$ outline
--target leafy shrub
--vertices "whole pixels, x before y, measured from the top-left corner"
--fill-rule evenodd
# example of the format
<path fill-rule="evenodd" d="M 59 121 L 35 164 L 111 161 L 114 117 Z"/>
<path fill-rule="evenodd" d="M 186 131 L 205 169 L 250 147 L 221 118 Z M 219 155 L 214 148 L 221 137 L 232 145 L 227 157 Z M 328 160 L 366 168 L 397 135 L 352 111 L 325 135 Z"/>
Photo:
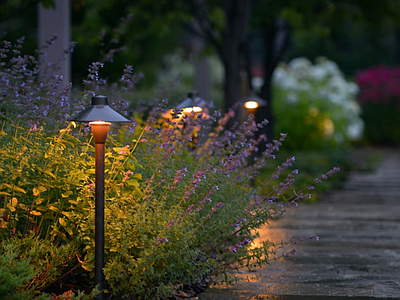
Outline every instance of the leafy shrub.
<path fill-rule="evenodd" d="M 363 122 L 359 116 L 361 112 L 360 107 L 356 100 L 358 88 L 355 83 L 346 81 L 338 67 L 335 63 L 324 58 L 319 58 L 314 65 L 307 58 L 298 58 L 292 60 L 288 65 L 282 64 L 276 70 L 273 77 L 274 91 L 274 110 L 276 117 L 276 131 L 288 133 L 290 138 L 285 144 L 285 148 L 300 150 L 317 150 L 345 144 L 361 138 L 363 131 Z"/>
<path fill-rule="evenodd" d="M 3 240 L 0 244 L 0 299 L 24 299 L 28 300 L 35 299 L 53 299 L 47 294 L 38 294 L 44 288 L 51 282 L 58 278 L 71 260 L 75 252 L 74 247 L 72 243 L 61 246 L 57 246 L 49 241 L 40 239 L 31 234 L 22 239 L 14 237 L 7 240 Z M 86 296 L 82 294 L 70 299 L 92 299 L 97 293 L 96 289 L 91 296 Z"/>
<path fill-rule="evenodd" d="M 105 165 L 105 273 L 107 293 L 116 299 L 149 299 L 166 298 L 185 285 L 234 280 L 233 270 L 241 268 L 252 269 L 267 263 L 273 258 L 280 246 L 267 241 L 257 246 L 252 242 L 258 237 L 257 229 L 284 211 L 285 207 L 295 205 L 309 194 L 303 189 L 291 195 L 283 194 L 293 184 L 296 170 L 288 171 L 294 162 L 294 157 L 289 159 L 275 169 L 259 188 L 253 188 L 248 184 L 281 146 L 286 135 L 266 146 L 266 150 L 252 166 L 247 163 L 257 143 L 265 143 L 264 137 L 254 140 L 255 132 L 266 124 L 255 124 L 251 117 L 237 129 L 230 131 L 224 127 L 233 116 L 232 111 L 220 118 L 218 111 L 213 115 L 173 115 L 172 120 L 161 118 L 167 103 L 163 101 L 144 116 L 136 115 L 133 124 L 114 127 L 106 142 Z M 24 289 L 32 293 L 40 292 L 57 280 L 69 280 L 67 274 L 79 271 L 86 289 L 92 285 L 89 275 L 93 275 L 94 261 L 94 146 L 87 127 L 71 123 L 59 131 L 55 131 L 62 123 L 53 122 L 48 125 L 29 122 L 29 116 L 18 125 L 10 118 L 21 112 L 18 101 L 34 103 L 31 113 L 39 113 L 37 97 L 20 98 L 20 88 L 29 83 L 33 90 L 40 81 L 26 82 L 26 74 L 31 74 L 27 65 L 21 76 L 12 76 L 29 57 L 19 60 L 9 59 L 1 72 L 9 81 L 2 83 L 3 97 L 12 108 L 3 110 L 0 151 L 0 244 L 3 248 L 10 241 L 23 253 L 21 263 L 29 267 L 26 274 L 14 272 L 24 288 L 34 272 L 46 275 Z M 101 63 L 94 63 L 90 66 L 83 98 L 107 87 L 98 75 Z M 120 92 L 117 98 L 124 109 L 128 106 L 123 96 L 134 88 L 135 77 L 132 73 L 132 67 L 127 66 L 120 81 Z M 198 144 L 195 136 L 199 127 L 210 132 L 205 144 Z M 35 241 L 41 255 L 35 256 L 24 246 L 27 241 Z M 50 101 L 56 92 L 44 93 L 40 100 Z M 9 291 L 14 293 L 22 291 L 18 286 L 10 286 Z M 324 180 L 338 170 L 334 169 L 321 176 Z M 261 186 L 268 187 L 268 193 L 260 193 Z M 46 114 L 51 116 L 53 106 L 49 106 Z M 320 183 L 322 179 L 316 178 L 313 183 Z M 69 116 L 65 110 L 61 119 Z M 78 105 L 69 112 L 80 110 Z M 111 93 L 118 91 L 115 84 Z M 56 278 L 64 271 L 61 279 Z M 5 49 L 11 49 L 7 43 Z"/>
<path fill-rule="evenodd" d="M 400 77 L 400 68 L 396 67 L 391 67 L 377 66 L 365 70 L 359 73 L 356 78 L 357 83 L 360 87 L 360 93 L 358 99 L 362 107 L 362 117 L 365 122 L 365 136 L 368 141 L 374 144 L 400 145 L 400 89 L 398 85 Z"/>

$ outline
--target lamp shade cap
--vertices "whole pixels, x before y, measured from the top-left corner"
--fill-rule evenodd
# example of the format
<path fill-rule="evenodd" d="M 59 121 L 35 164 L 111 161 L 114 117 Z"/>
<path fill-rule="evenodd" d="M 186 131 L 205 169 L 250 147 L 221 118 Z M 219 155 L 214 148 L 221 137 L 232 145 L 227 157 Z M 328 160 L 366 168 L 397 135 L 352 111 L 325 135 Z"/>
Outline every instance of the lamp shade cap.
<path fill-rule="evenodd" d="M 206 108 L 212 108 L 212 103 L 208 103 L 207 101 L 200 97 L 199 93 L 196 91 L 191 91 L 185 99 L 177 105 L 176 105 L 174 109 L 176 110 L 181 109 L 192 107 L 199 107 L 203 109 Z"/>
<path fill-rule="evenodd" d="M 108 105 L 108 98 L 107 96 L 99 95 L 97 96 L 93 96 L 92 99 L 92 105 Z"/>
<path fill-rule="evenodd" d="M 242 99 L 241 103 L 242 102 L 245 105 L 246 102 L 253 102 L 257 103 L 257 106 L 260 107 L 266 106 L 268 105 L 267 101 L 261 98 L 254 94 L 254 92 L 250 91 L 249 91 L 246 98 Z"/>
<path fill-rule="evenodd" d="M 69 121 L 82 122 L 89 123 L 87 122 L 101 121 L 115 123 L 120 123 L 131 122 L 130 120 L 114 110 L 108 106 L 108 97 L 99 95 L 92 97 L 92 105 L 86 109 L 70 118 Z"/>

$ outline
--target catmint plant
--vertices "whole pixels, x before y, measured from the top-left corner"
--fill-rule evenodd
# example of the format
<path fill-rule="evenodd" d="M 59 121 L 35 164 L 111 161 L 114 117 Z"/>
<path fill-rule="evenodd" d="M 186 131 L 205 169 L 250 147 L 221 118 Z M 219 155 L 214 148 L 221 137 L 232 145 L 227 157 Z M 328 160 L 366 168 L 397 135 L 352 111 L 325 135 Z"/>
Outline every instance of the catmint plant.
<path fill-rule="evenodd" d="M 289 193 L 298 172 L 294 169 L 295 157 L 289 157 L 266 178 L 259 180 L 258 174 L 275 155 L 286 141 L 286 134 L 282 134 L 277 140 L 267 141 L 265 136 L 255 137 L 258 130 L 268 124 L 267 120 L 257 125 L 251 115 L 244 123 L 226 127 L 236 115 L 233 109 L 223 115 L 219 112 L 197 114 L 178 111 L 167 117 L 168 101 L 164 98 L 142 115 L 136 113 L 134 123 L 113 127 L 105 145 L 105 258 L 104 272 L 108 296 L 117 299 L 165 299 L 184 286 L 202 285 L 222 281 L 229 283 L 235 280 L 234 270 L 245 268 L 250 270 L 266 264 L 275 257 L 280 246 L 267 240 L 257 245 L 258 228 L 284 213 L 288 206 L 297 206 L 321 182 L 337 172 L 335 168 L 315 179 L 297 192 Z M 60 251 L 52 253 L 61 259 L 68 254 L 63 265 L 64 274 L 47 276 L 47 265 L 40 271 L 40 285 L 35 285 L 36 280 L 28 279 L 20 285 L 37 293 L 44 292 L 46 288 L 79 278 L 80 284 L 89 290 L 94 288 L 90 279 L 93 274 L 95 233 L 94 216 L 95 206 L 94 145 L 87 125 L 68 124 L 63 126 L 56 120 L 66 120 L 68 116 L 78 110 L 82 100 L 70 102 L 70 85 L 60 89 L 61 79 L 54 74 L 43 81 L 38 77 L 37 62 L 34 57 L 21 55 L 19 51 L 22 40 L 14 44 L 5 41 L 1 49 L 1 98 L 6 105 L 1 106 L 0 154 L 0 243 L 21 236 L 21 244 L 28 235 L 43 240 Z M 94 62 L 88 68 L 88 74 L 84 81 L 83 100 L 87 101 L 91 95 L 101 93 L 112 95 L 114 104 L 126 112 L 129 103 L 126 99 L 134 90 L 141 75 L 134 75 L 132 66 L 126 65 L 118 84 L 107 84 L 101 77 L 103 62 Z M 250 158 L 262 142 L 265 149 L 252 164 Z M 31 254 L 24 253 L 24 262 L 29 263 Z M 204 139 L 196 139 L 204 130 L 208 132 Z M 16 117 L 22 118 L 21 124 L 15 124 Z M 71 105 L 59 105 L 60 100 Z M 43 118 L 53 121 L 43 124 Z M 254 187 L 250 183 L 254 180 L 258 183 Z M 305 236 L 304 240 L 317 238 Z M 288 240 L 289 245 L 298 241 Z"/>

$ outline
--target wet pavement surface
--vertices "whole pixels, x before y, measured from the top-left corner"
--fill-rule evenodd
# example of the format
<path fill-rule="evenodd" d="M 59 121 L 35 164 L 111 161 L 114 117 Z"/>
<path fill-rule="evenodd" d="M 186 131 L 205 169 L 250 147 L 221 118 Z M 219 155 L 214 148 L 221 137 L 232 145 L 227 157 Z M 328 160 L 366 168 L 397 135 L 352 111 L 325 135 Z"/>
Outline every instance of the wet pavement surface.
<path fill-rule="evenodd" d="M 294 256 L 272 262 L 270 266 L 260 269 L 255 272 L 242 272 L 238 274 L 240 281 L 235 285 L 224 288 L 211 288 L 199 295 L 199 300 L 236 300 L 240 299 L 263 300 L 271 299 L 278 300 L 322 300 L 341 300 L 348 299 L 361 300 L 373 298 L 388 299 L 400 299 L 400 150 L 386 149 L 382 161 L 375 172 L 366 173 L 356 172 L 352 173 L 344 188 L 326 195 L 316 204 L 302 204 L 298 207 L 290 208 L 281 219 L 275 221 L 261 230 L 261 236 L 276 242 L 316 234 L 320 241 L 313 240 L 293 245 L 286 249 L 286 253 L 295 247 L 298 252 Z"/>

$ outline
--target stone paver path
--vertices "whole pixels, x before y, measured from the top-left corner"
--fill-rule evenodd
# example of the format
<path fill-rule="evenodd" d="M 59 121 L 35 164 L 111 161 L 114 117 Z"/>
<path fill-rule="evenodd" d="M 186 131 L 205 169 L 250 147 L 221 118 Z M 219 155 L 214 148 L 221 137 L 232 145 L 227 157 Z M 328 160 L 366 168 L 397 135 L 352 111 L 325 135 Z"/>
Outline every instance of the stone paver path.
<path fill-rule="evenodd" d="M 317 203 L 313 204 L 302 204 L 298 207 L 290 208 L 283 217 L 262 230 L 262 235 L 274 241 L 286 240 L 292 237 L 298 237 L 316 234 L 320 241 L 309 241 L 292 246 L 288 250 L 294 247 L 298 250 L 295 256 L 272 262 L 270 266 L 255 273 L 240 273 L 241 282 L 226 289 L 211 288 L 199 296 L 199 300 L 276 299 L 266 295 L 292 295 L 290 299 L 295 299 L 294 295 L 303 295 L 297 299 L 312 298 L 318 296 L 357 297 L 361 299 L 372 297 L 390 299 L 400 299 L 400 150 L 384 150 L 384 159 L 374 173 L 353 173 L 343 189 L 332 193 Z M 262 275 L 258 279 L 255 275 Z"/>

